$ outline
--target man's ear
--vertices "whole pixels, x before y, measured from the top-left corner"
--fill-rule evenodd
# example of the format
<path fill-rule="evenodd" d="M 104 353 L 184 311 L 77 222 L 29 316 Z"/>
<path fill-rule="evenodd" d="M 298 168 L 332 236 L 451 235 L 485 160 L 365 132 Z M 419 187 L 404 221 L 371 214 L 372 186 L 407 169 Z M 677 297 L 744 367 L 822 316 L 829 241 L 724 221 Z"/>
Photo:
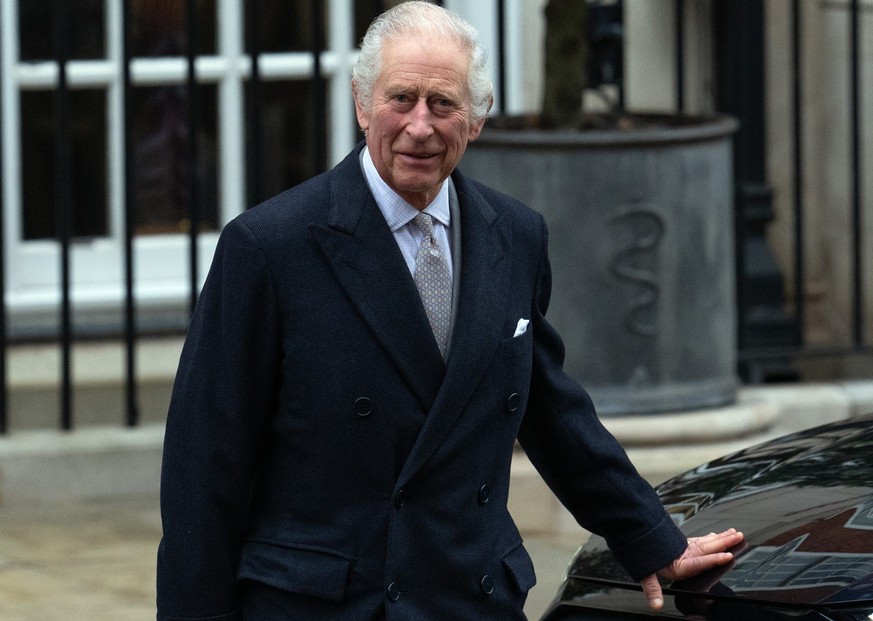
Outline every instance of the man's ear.
<path fill-rule="evenodd" d="M 353 79 L 352 84 L 352 91 L 357 121 L 359 126 L 362 131 L 366 131 L 369 129 L 370 119 L 369 111 L 365 109 L 362 103 L 361 103 L 356 82 Z"/>
<path fill-rule="evenodd" d="M 486 122 L 488 117 L 488 113 L 493 105 L 493 97 L 490 97 L 486 113 L 477 123 L 471 125 L 469 137 L 468 141 L 471 142 L 476 140 L 479 136 Z"/>

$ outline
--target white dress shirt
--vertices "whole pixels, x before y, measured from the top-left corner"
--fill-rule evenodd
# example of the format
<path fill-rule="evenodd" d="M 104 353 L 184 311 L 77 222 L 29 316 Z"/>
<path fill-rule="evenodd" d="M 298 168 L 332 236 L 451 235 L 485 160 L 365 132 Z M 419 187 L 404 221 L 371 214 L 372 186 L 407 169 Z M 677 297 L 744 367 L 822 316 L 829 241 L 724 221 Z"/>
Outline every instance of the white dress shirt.
<path fill-rule="evenodd" d="M 417 226 L 411 224 L 412 219 L 420 212 L 398 195 L 381 177 L 377 171 L 366 146 L 362 151 L 361 162 L 365 176 L 379 208 L 391 230 L 410 271 L 414 275 L 416 257 L 423 235 Z M 450 239 L 451 213 L 449 205 L 449 194 L 447 179 L 442 185 L 436 197 L 423 211 L 433 218 L 435 239 L 447 263 L 450 279 L 454 275 Z"/>

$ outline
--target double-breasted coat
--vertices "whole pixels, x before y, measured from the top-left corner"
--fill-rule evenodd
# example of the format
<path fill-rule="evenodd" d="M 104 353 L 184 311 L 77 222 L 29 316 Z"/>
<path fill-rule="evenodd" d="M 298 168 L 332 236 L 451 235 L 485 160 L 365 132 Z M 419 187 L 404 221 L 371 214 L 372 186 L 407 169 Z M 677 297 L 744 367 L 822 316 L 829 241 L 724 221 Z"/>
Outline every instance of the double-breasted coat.
<path fill-rule="evenodd" d="M 527 591 L 535 582 L 533 566 L 507 508 L 511 458 L 517 438 L 540 474 L 582 525 L 605 536 L 616 554 L 635 578 L 648 575 L 682 553 L 686 542 L 612 436 L 600 425 L 587 393 L 562 371 L 563 343 L 544 317 L 551 292 L 544 218 L 515 200 L 453 172 L 461 216 L 461 275 L 450 357 L 443 363 L 411 276 L 358 164 L 361 145 L 335 168 L 244 213 L 224 228 L 183 349 L 167 422 L 161 493 L 164 532 L 158 555 L 158 619 L 404 620 L 520 620 Z M 514 337 L 520 319 L 530 320 L 526 331 Z"/>

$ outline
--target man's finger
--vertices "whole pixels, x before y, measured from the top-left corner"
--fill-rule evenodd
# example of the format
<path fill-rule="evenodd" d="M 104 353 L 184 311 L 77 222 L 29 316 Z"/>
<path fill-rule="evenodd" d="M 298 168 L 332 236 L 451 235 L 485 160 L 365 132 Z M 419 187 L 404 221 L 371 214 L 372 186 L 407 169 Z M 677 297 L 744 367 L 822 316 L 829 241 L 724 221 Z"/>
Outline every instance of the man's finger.
<path fill-rule="evenodd" d="M 659 610 L 663 605 L 663 596 L 660 584 L 656 575 L 652 574 L 640 580 L 644 595 L 648 602 L 649 607 L 654 610 Z"/>
<path fill-rule="evenodd" d="M 675 578 L 685 578 L 693 576 L 718 566 L 726 564 L 733 560 L 733 555 L 727 551 L 720 553 L 715 553 L 697 557 L 682 559 L 678 564 L 675 570 Z"/>
<path fill-rule="evenodd" d="M 741 543 L 744 537 L 742 533 L 738 532 L 734 529 L 730 529 L 721 533 L 711 533 L 708 535 L 689 539 L 689 553 L 694 556 L 698 556 L 701 554 L 707 554 L 725 551 Z"/>

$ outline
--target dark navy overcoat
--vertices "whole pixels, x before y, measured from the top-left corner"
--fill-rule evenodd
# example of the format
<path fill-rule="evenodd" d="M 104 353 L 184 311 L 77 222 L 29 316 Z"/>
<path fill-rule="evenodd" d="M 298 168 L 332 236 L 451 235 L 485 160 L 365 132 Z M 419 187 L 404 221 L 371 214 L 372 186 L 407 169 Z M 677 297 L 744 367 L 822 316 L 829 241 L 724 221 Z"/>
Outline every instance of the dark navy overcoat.
<path fill-rule="evenodd" d="M 461 217 L 461 272 L 458 305 L 449 359 L 443 363 L 408 268 L 365 180 L 359 162 L 360 146 L 335 168 L 234 218 L 224 229 L 183 350 L 167 422 L 161 493 L 164 532 L 158 555 L 158 619 L 340 621 L 520 620 L 527 591 L 535 582 L 533 566 L 507 508 L 510 467 L 516 438 L 550 487 L 583 526 L 606 537 L 617 556 L 636 578 L 654 572 L 681 553 L 686 542 L 612 436 L 601 426 L 587 393 L 562 371 L 563 343 L 544 317 L 551 291 L 544 218 L 522 204 L 454 172 Z M 520 319 L 530 320 L 527 331 L 513 337 Z"/>

